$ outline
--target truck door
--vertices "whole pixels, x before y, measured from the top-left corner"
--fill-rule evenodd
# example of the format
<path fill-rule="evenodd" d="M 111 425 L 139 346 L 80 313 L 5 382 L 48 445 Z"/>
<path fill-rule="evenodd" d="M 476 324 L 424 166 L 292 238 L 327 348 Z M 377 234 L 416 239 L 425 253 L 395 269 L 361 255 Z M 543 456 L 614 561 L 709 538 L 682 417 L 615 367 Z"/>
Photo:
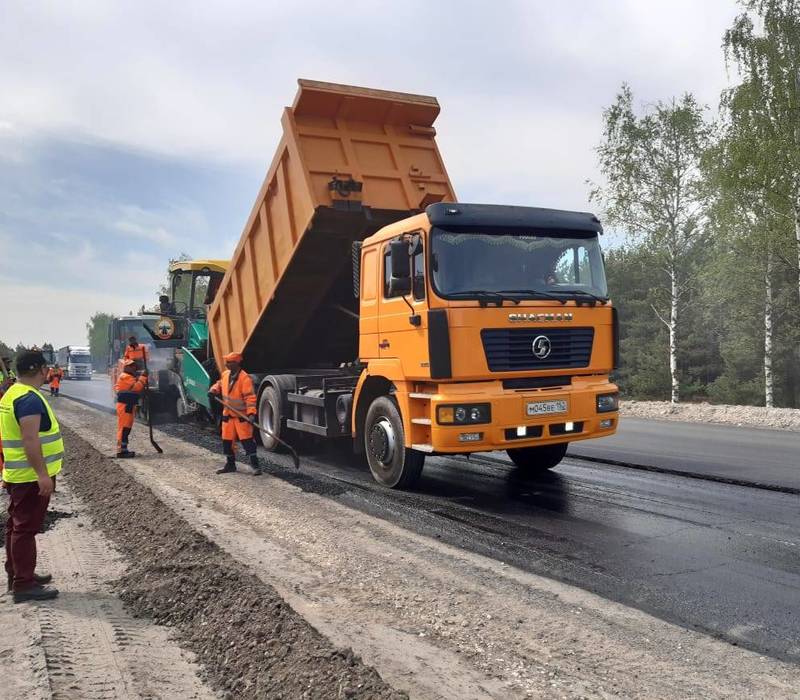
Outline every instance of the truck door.
<path fill-rule="evenodd" d="M 379 321 L 379 345 L 381 358 L 400 358 L 406 376 L 417 377 L 427 375 L 426 308 L 425 257 L 422 237 L 415 232 L 404 237 L 408 241 L 411 260 L 411 291 L 408 295 L 393 294 L 389 287 L 392 270 L 390 249 L 391 241 L 385 243 L 382 252 L 382 266 Z"/>

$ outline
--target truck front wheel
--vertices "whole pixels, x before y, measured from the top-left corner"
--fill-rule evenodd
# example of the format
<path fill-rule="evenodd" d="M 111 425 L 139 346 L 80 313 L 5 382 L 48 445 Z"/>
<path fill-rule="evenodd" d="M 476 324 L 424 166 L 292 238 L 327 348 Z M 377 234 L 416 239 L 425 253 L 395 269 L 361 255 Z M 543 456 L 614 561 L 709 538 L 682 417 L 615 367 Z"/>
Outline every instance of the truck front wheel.
<path fill-rule="evenodd" d="M 365 452 L 371 473 L 377 482 L 390 488 L 410 488 L 418 479 L 423 469 L 425 457 L 424 453 L 405 447 L 405 439 L 402 421 L 398 407 L 391 397 L 381 396 L 374 400 L 368 410 L 363 432 Z"/>
<path fill-rule="evenodd" d="M 507 454 L 515 465 L 526 472 L 542 471 L 551 469 L 558 465 L 564 457 L 567 449 L 568 443 L 560 443 L 560 444 L 532 447 L 516 448 L 507 450 Z"/>

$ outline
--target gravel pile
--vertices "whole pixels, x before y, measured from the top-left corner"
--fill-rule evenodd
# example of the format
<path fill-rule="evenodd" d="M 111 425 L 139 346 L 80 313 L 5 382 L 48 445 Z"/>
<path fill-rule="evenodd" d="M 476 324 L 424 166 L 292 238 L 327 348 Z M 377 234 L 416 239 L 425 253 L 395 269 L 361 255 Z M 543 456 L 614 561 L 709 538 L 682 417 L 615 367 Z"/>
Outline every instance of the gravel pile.
<path fill-rule="evenodd" d="M 621 401 L 621 411 L 623 415 L 640 418 L 697 422 L 704 422 L 795 431 L 800 431 L 800 409 L 782 408 L 769 408 L 752 406 L 714 405 L 706 403 L 683 403 L 675 404 L 659 401 Z"/>
<path fill-rule="evenodd" d="M 156 622 L 176 628 L 180 644 L 196 653 L 211 686 L 230 698 L 351 698 L 400 699 L 408 696 L 389 687 L 372 667 L 367 666 L 350 650 L 336 648 L 287 605 L 277 593 L 184 521 L 146 489 L 69 429 L 62 428 L 70 455 L 70 484 L 87 506 L 96 524 L 128 559 L 128 573 L 117 584 L 118 593 L 134 614 L 152 617 Z"/>

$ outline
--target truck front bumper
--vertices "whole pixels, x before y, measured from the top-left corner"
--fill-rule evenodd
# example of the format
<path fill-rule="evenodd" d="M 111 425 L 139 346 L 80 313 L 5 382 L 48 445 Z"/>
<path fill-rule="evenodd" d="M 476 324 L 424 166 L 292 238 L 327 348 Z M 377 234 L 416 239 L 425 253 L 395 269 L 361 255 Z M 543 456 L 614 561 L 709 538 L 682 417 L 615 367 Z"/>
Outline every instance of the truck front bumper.
<path fill-rule="evenodd" d="M 575 441 L 610 435 L 616 432 L 619 416 L 618 411 L 600 413 L 597 409 L 597 395 L 617 393 L 618 387 L 604 377 L 573 377 L 571 386 L 561 388 L 534 390 L 505 390 L 500 382 L 490 382 L 455 384 L 440 384 L 437 392 L 430 400 L 430 445 L 435 453 L 460 453 L 510 449 Z M 491 405 L 491 422 L 480 424 L 443 425 L 437 421 L 438 407 L 444 405 L 487 404 Z M 528 415 L 528 404 L 563 399 L 567 404 L 566 412 L 538 415 Z"/>

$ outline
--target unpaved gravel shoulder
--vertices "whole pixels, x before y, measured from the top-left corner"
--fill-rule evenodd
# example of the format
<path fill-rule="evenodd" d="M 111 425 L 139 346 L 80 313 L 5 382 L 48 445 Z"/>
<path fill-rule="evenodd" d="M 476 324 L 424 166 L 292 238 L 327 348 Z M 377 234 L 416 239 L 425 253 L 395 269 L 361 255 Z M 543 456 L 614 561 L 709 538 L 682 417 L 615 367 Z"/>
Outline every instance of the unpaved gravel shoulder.
<path fill-rule="evenodd" d="M 365 665 L 350 649 L 338 649 L 286 604 L 270 585 L 264 583 L 158 499 L 146 485 L 133 479 L 121 466 L 119 461 L 106 457 L 62 423 L 72 486 L 86 505 L 96 527 L 112 540 L 126 558 L 127 570 L 114 586 L 129 610 L 175 629 L 175 639 L 196 654 L 208 684 L 230 698 L 297 698 L 310 699 L 359 698 L 381 700 L 401 700 L 408 696 L 393 689 L 371 668 Z M 181 694 L 166 693 L 161 697 L 188 697 Z"/>
<path fill-rule="evenodd" d="M 797 668 L 660 620 L 576 588 L 521 571 L 416 534 L 271 477 L 256 479 L 243 473 L 221 477 L 212 474 L 220 456 L 160 432 L 156 434 L 166 453 L 162 456 L 148 455 L 123 463 L 126 470 L 262 580 L 270 583 L 297 611 L 338 644 L 348 644 L 397 688 L 408 690 L 414 697 L 432 698 L 623 697 L 648 698 L 718 697 L 796 698 Z M 61 419 L 100 450 L 113 450 L 113 425 L 106 415 L 74 403 L 62 406 Z"/>
<path fill-rule="evenodd" d="M 716 423 L 730 425 L 792 431 L 800 431 L 800 409 L 784 408 L 770 408 L 754 406 L 720 405 L 704 403 L 683 403 L 673 404 L 663 401 L 621 401 L 620 409 L 623 417 L 627 416 L 636 418 L 690 422 Z"/>
<path fill-rule="evenodd" d="M 168 637 L 167 631 L 144 619 L 136 619 L 126 612 L 120 599 L 112 593 L 111 583 L 125 573 L 125 562 L 92 525 L 82 504 L 73 496 L 69 477 L 59 479 L 46 524 L 46 532 L 38 538 L 38 570 L 50 572 L 61 593 L 57 599 L 43 603 L 14 604 L 9 596 L 3 596 L 0 604 L 0 697 L 28 698 L 145 698 L 168 697 L 209 700 L 217 696 L 203 685 L 192 658 Z"/>

